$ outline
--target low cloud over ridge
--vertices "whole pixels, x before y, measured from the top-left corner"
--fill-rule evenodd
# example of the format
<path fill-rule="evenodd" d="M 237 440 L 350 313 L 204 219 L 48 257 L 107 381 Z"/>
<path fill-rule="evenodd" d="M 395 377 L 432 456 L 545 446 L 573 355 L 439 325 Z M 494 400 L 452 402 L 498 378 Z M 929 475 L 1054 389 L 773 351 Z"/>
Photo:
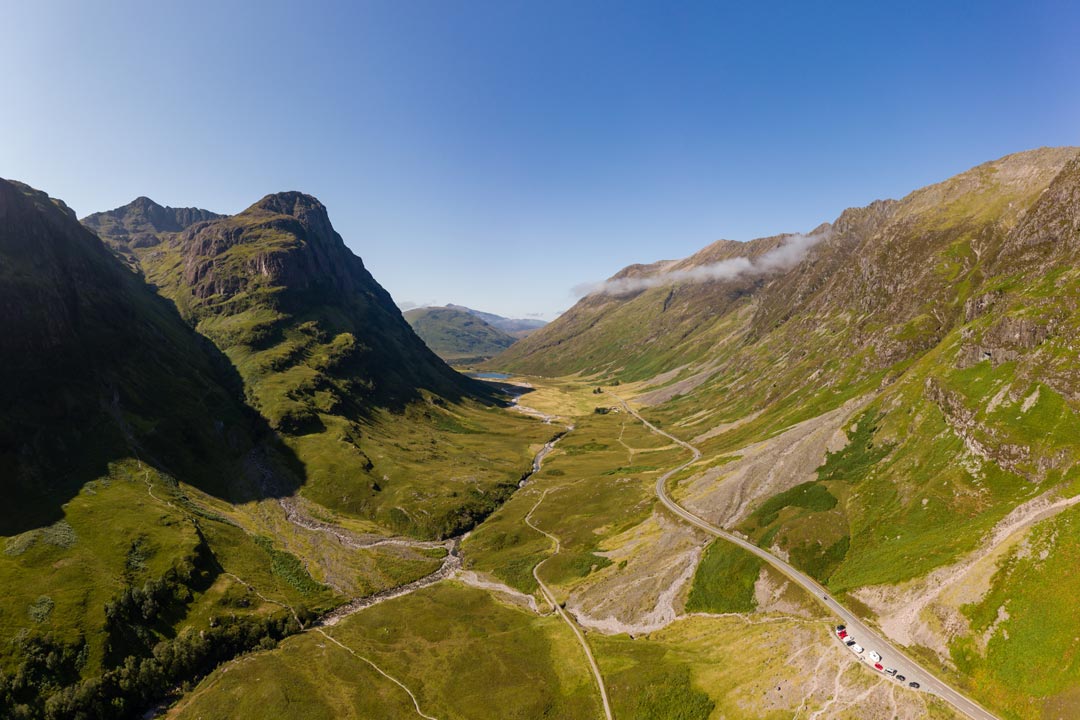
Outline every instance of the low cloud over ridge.
<path fill-rule="evenodd" d="M 574 294 L 580 297 L 596 294 L 620 295 L 656 287 L 682 283 L 696 283 L 734 279 L 738 277 L 762 275 L 787 271 L 803 260 L 811 248 L 829 236 L 831 230 L 807 235 L 796 234 L 786 237 L 780 245 L 756 258 L 738 257 L 687 269 L 668 270 L 646 277 L 628 277 L 580 285 L 574 288 Z"/>

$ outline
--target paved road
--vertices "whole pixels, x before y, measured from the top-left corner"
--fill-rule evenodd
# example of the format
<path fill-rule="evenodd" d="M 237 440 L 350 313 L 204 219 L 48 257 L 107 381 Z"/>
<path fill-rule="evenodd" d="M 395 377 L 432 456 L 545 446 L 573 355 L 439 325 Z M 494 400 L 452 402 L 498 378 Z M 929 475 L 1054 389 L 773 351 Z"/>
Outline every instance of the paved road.
<path fill-rule="evenodd" d="M 882 665 L 898 669 L 898 674 L 906 676 L 906 683 L 914 681 L 920 684 L 920 690 L 937 695 L 965 715 L 975 720 L 999 720 L 995 716 L 927 671 L 863 622 L 854 614 L 836 602 L 820 584 L 785 561 L 744 539 L 708 522 L 677 504 L 667 493 L 666 484 L 669 478 L 699 460 L 702 454 L 696 447 L 656 427 L 616 395 L 612 394 L 627 412 L 635 417 L 653 432 L 669 439 L 692 453 L 692 459 L 661 476 L 656 482 L 656 494 L 666 508 L 684 520 L 715 536 L 739 546 L 768 563 L 792 581 L 804 588 L 847 626 L 847 631 L 866 651 L 858 657 L 867 663 L 867 669 L 876 673 L 867 656 L 870 651 L 876 651 L 883 657 Z"/>

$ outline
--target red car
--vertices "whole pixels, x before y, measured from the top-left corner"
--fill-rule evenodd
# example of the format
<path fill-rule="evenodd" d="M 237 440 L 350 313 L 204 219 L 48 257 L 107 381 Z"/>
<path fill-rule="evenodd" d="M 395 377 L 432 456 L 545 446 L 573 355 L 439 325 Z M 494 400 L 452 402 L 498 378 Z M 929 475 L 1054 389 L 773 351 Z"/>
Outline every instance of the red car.
<path fill-rule="evenodd" d="M 846 631 L 839 631 L 837 634 L 840 639 L 845 639 L 848 635 Z"/>
<path fill-rule="evenodd" d="M 876 670 L 880 671 L 884 671 L 884 666 L 880 663 L 875 663 L 873 666 Z"/>

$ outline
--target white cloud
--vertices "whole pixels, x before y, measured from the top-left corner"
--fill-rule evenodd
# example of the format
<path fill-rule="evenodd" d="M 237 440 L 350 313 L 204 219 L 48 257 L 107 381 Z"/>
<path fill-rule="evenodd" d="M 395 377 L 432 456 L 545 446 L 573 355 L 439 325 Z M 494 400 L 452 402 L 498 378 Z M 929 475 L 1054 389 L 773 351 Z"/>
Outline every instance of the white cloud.
<path fill-rule="evenodd" d="M 743 276 L 760 275 L 787 271 L 802 261 L 812 247 L 831 234 L 827 231 L 809 235 L 796 234 L 786 237 L 781 245 L 754 259 L 738 257 L 692 268 L 664 271 L 647 277 L 621 278 L 576 286 L 573 290 L 577 296 L 596 294 L 618 295 L 678 283 L 697 283 L 728 280 Z"/>

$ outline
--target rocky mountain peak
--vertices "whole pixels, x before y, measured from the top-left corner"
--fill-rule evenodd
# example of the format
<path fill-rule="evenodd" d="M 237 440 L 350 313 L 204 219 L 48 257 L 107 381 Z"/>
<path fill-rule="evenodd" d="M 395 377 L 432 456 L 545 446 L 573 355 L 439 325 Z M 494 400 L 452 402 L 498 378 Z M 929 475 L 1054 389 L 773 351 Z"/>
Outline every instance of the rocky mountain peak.
<path fill-rule="evenodd" d="M 325 207 L 318 199 L 311 195 L 297 191 L 286 191 L 267 195 L 252 206 L 249 210 L 258 210 L 301 218 L 312 213 L 323 215 L 328 215 Z"/>
<path fill-rule="evenodd" d="M 128 204 L 112 210 L 93 214 L 83 219 L 83 224 L 121 251 L 129 251 L 134 248 L 156 246 L 165 234 L 178 233 L 198 223 L 221 218 L 217 213 L 195 207 L 179 208 L 163 206 L 146 196 L 139 196 Z"/>

